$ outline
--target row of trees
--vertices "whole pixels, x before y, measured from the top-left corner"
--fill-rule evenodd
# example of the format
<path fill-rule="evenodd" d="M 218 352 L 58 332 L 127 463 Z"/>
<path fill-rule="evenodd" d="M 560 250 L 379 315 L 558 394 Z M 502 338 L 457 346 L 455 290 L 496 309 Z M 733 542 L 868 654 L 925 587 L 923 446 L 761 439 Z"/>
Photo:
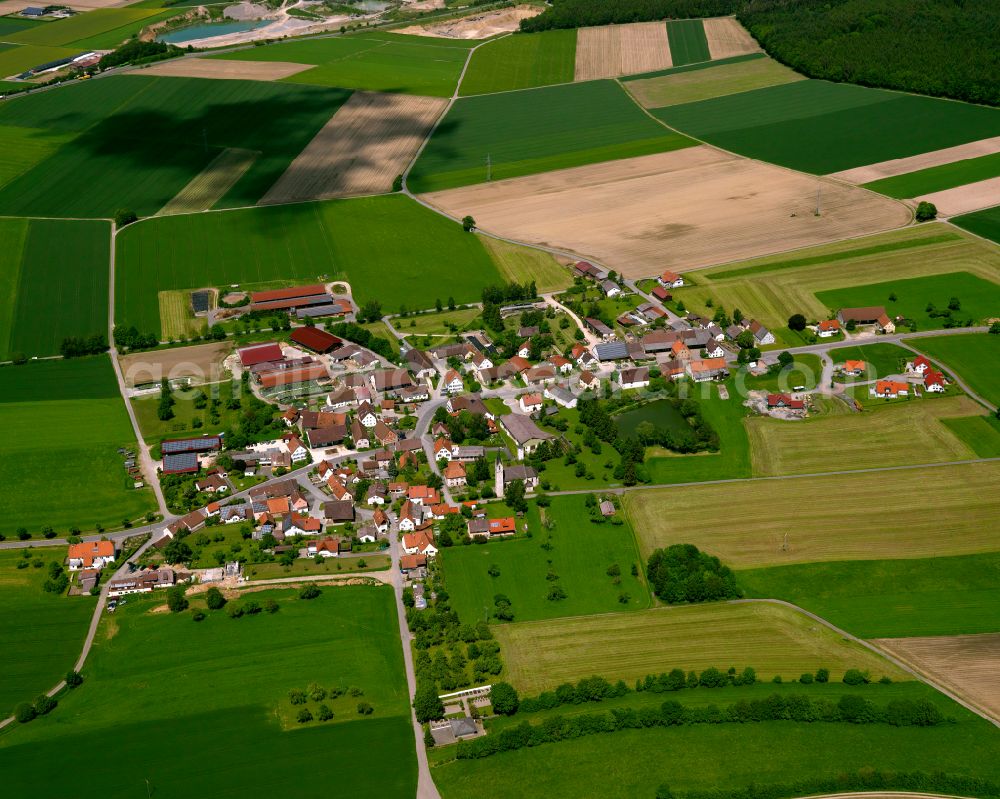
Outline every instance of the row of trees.
<path fill-rule="evenodd" d="M 584 714 L 570 717 L 552 716 L 535 725 L 526 721 L 492 735 L 458 743 L 456 755 L 457 759 L 477 759 L 512 750 L 591 735 L 630 729 L 704 724 L 753 723 L 788 720 L 803 723 L 887 724 L 900 727 L 925 727 L 941 725 L 949 721 L 929 699 L 893 700 L 881 707 L 858 695 L 844 695 L 837 702 L 800 695 L 773 694 L 763 699 L 741 700 L 721 708 L 715 705 L 688 707 L 675 700 L 666 700 L 660 707 L 616 708 L 606 713 Z"/>
<path fill-rule="evenodd" d="M 106 337 L 102 334 L 94 334 L 88 337 L 81 337 L 73 336 L 64 338 L 60 346 L 60 354 L 65 358 L 71 358 L 102 353 L 108 351 L 108 343 Z"/>

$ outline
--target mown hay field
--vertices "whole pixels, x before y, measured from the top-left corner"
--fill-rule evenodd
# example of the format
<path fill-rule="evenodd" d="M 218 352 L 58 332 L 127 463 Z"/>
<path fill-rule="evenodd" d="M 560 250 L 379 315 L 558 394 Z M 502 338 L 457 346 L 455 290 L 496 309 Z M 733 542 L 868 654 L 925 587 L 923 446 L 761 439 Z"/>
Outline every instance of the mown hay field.
<path fill-rule="evenodd" d="M 401 195 L 386 196 L 235 210 L 219 213 L 155 217 L 132 225 L 117 237 L 116 321 L 120 324 L 135 324 L 140 330 L 158 332 L 162 329 L 157 298 L 160 291 L 232 284 L 256 284 L 269 281 L 310 282 L 338 277 L 350 281 L 356 302 L 379 299 L 385 312 L 393 312 L 403 305 L 411 309 L 433 307 L 436 299 L 452 296 L 459 302 L 477 301 L 483 287 L 500 281 L 499 271 L 478 238 L 464 233 L 460 226 Z"/>
<path fill-rule="evenodd" d="M 904 177 L 910 173 L 927 172 L 933 168 L 959 164 L 964 161 L 971 161 L 1000 152 L 1000 135 L 903 158 L 899 158 L 842 171 L 829 176 L 857 184 L 867 184 L 895 177 Z"/>
<path fill-rule="evenodd" d="M 37 361 L 21 367 L 0 367 L 0 422 L 7 433 L 0 447 L 0 532 L 10 538 L 22 525 L 37 538 L 46 524 L 65 536 L 73 525 L 82 530 L 94 530 L 96 522 L 108 527 L 121 525 L 123 519 L 135 520 L 156 507 L 151 489 L 134 490 L 123 466 L 123 458 L 115 451 L 121 446 L 135 447 L 135 438 L 118 391 L 110 362 L 106 355 L 63 361 Z M 58 493 L 58 502 L 39 502 L 39 486 L 47 486 Z"/>
<path fill-rule="evenodd" d="M 818 561 L 925 557 L 986 552 L 1000 550 L 1000 533 L 991 522 L 1000 514 L 1000 500 L 994 488 L 1000 476 L 1000 463 L 983 462 L 877 472 L 833 475 L 637 491 L 626 494 L 625 504 L 643 552 L 677 543 L 693 543 L 736 569 Z M 719 525 L 717 515 L 706 510 L 723 506 L 753 510 L 740 513 L 739 524 Z"/>
<path fill-rule="evenodd" d="M 658 274 L 665 267 L 684 270 L 725 262 L 737 257 L 781 251 L 898 227 L 910 221 L 911 213 L 904 205 L 858 189 L 733 156 L 701 145 L 639 158 L 631 158 L 428 194 L 424 198 L 453 215 L 472 214 L 480 228 L 494 234 L 561 249 L 597 260 L 631 278 Z M 824 214 L 817 218 L 813 213 L 819 189 L 825 198 Z"/>
<path fill-rule="evenodd" d="M 673 65 L 682 65 L 707 61 L 711 59 L 709 47 L 702 19 L 690 19 L 688 20 L 668 20 L 666 24 L 672 61 Z"/>
<path fill-rule="evenodd" d="M 493 629 L 501 645 L 511 684 L 524 694 L 532 695 L 595 674 L 632 685 L 636 679 L 677 668 L 700 671 L 711 666 L 720 668 L 752 666 L 764 681 L 776 675 L 789 679 L 825 666 L 836 680 L 848 668 L 870 669 L 874 674 L 900 677 L 900 670 L 876 655 L 844 639 L 795 610 L 767 603 L 721 603 L 696 606 L 655 608 L 651 610 L 502 625 Z"/>
<path fill-rule="evenodd" d="M 503 240 L 487 236 L 481 236 L 481 241 L 491 255 L 504 278 L 509 281 L 522 283 L 534 281 L 539 293 L 547 293 L 567 288 L 573 281 L 570 270 L 562 265 L 549 253 L 539 250 L 512 244 Z"/>
<path fill-rule="evenodd" d="M 274 44 L 210 57 L 226 60 L 253 61 L 272 61 L 315 65 L 311 68 L 284 79 L 286 82 L 352 89 L 449 97 L 454 91 L 473 42 L 402 35 L 383 32 L 370 32 L 341 37 L 318 38 Z"/>
<path fill-rule="evenodd" d="M 1000 632 L 1000 553 L 993 552 L 979 555 L 908 559 L 841 561 L 795 565 L 738 571 L 737 580 L 748 596 L 780 599 L 791 602 L 862 638 L 946 635 Z"/>
<path fill-rule="evenodd" d="M 154 8 L 132 8 L 97 9 L 65 19 L 57 20 L 8 35 L 5 40 L 25 44 L 47 46 L 72 46 L 81 41 L 161 14 L 163 10 Z"/>
<path fill-rule="evenodd" d="M 927 397 L 855 414 L 812 418 L 792 422 L 764 417 L 751 417 L 746 422 L 750 439 L 754 477 L 814 473 L 824 471 L 964 460 L 976 456 L 971 448 L 953 434 L 940 420 L 948 418 L 964 418 L 984 414 L 982 406 L 965 396 L 934 398 Z"/>
<path fill-rule="evenodd" d="M 969 273 L 991 284 L 1000 282 L 1000 254 L 995 247 L 941 224 L 931 224 L 805 249 L 784 255 L 752 259 L 701 271 L 696 274 L 697 285 L 681 289 L 675 294 L 692 312 L 713 314 L 704 304 L 709 298 L 728 309 L 739 308 L 773 330 L 784 328 L 790 315 L 800 312 L 813 319 L 825 318 L 831 308 L 817 297 L 821 292 L 851 287 L 851 293 L 864 294 L 866 286 L 874 282 L 899 281 L 959 272 Z M 873 303 L 880 305 L 891 305 L 887 298 L 893 289 L 886 289 Z M 948 290 L 934 301 L 944 308 L 953 293 Z M 925 305 L 917 309 L 923 317 Z"/>
<path fill-rule="evenodd" d="M 777 62 L 765 57 L 740 62 L 712 65 L 708 68 L 687 71 L 626 82 L 627 88 L 645 108 L 657 108 L 678 105 L 803 80 L 805 78 Z"/>
<path fill-rule="evenodd" d="M 70 336 L 86 337 L 96 334 L 106 335 L 110 240 L 110 226 L 107 222 L 31 219 L 0 219 L 0 317 L 0 360 L 5 360 L 15 353 L 24 353 L 27 357 L 57 355 L 63 339 Z"/>
<path fill-rule="evenodd" d="M 707 18 L 702 21 L 710 55 L 713 60 L 728 58 L 760 51 L 760 47 L 748 32 L 732 17 L 720 17 L 718 18 Z"/>
<path fill-rule="evenodd" d="M 575 55 L 577 44 L 577 30 L 554 30 L 543 32 L 504 37 L 483 45 L 474 51 L 459 92 L 463 96 L 484 94 L 572 82 L 574 78 Z"/>
<path fill-rule="evenodd" d="M 675 150 L 691 146 L 691 140 L 663 128 L 640 110 L 612 80 L 583 83 L 459 99 L 449 110 L 409 174 L 408 187 L 418 193 L 486 182 L 488 158 L 493 181 L 606 161 Z"/>
<path fill-rule="evenodd" d="M 948 147 L 1000 134 L 1000 110 L 946 100 L 816 80 L 800 81 L 657 110 L 653 113 L 672 127 L 730 151 L 807 172 L 825 174 Z"/>
<path fill-rule="evenodd" d="M 22 551 L 8 550 L 0 551 L 0 602 L 4 607 L 18 611 L 4 613 L 0 625 L 0 630 L 4 643 L 4 678 L 0 685 L 0 715 L 7 717 L 19 702 L 31 701 L 57 684 L 74 664 L 80 652 L 95 602 L 94 598 L 59 596 L 44 591 L 42 585 L 48 578 L 47 566 L 52 562 L 62 563 L 65 558 L 65 547 L 48 547 Z M 18 568 L 17 564 L 24 561 L 41 563 L 41 567 Z"/>
<path fill-rule="evenodd" d="M 584 81 L 653 71 L 671 67 L 674 63 L 671 58 L 672 47 L 667 38 L 667 28 L 663 22 L 648 22 L 596 27 L 585 27 L 578 30 L 575 60 L 575 80 Z"/>
<path fill-rule="evenodd" d="M 190 213 L 209 209 L 223 197 L 233 187 L 252 165 L 261 153 L 237 148 L 228 148 L 221 151 L 212 162 L 208 164 L 202 172 L 191 180 L 182 190 L 163 206 L 159 213 L 164 214 Z"/>
<path fill-rule="evenodd" d="M 997 663 L 1000 658 L 1000 634 L 986 635 L 968 635 L 949 637 L 938 637 L 898 638 L 876 642 L 881 646 L 921 672 L 928 675 L 987 713 L 994 719 L 1000 720 L 1000 672 L 997 668 Z"/>
<path fill-rule="evenodd" d="M 255 81 L 226 81 L 122 75 L 60 89 L 61 110 L 47 92 L 14 100 L 0 107 L 0 125 L 64 133 L 77 131 L 80 135 L 0 189 L 0 214 L 110 218 L 119 208 L 129 207 L 143 217 L 157 212 L 228 147 L 259 151 L 261 155 L 218 204 L 225 206 L 254 205 L 350 94 L 346 91 Z"/>
<path fill-rule="evenodd" d="M 996 368 L 1000 360 L 1000 337 L 987 334 L 959 334 L 961 335 L 923 338 L 917 340 L 914 346 L 933 359 L 939 360 L 946 368 L 955 372 L 969 385 L 972 390 L 994 405 L 1000 405 L 1000 371 Z"/>
<path fill-rule="evenodd" d="M 163 594 L 129 598 L 127 605 L 104 617 L 84 672 L 84 685 L 62 698 L 50 717 L 6 734 L 0 747 L 0 765 L 11 789 L 20 795 L 75 795 L 88 799 L 129 796 L 147 783 L 165 795 L 182 792 L 196 774 L 201 789 L 222 796 L 233 791 L 253 793 L 269 785 L 291 799 L 317 796 L 329 786 L 329 774 L 311 767 L 318 750 L 338 773 L 338 787 L 347 794 L 413 795 L 417 777 L 405 679 L 391 590 L 382 586 L 323 587 L 314 600 L 300 600 L 294 588 L 231 596 L 234 603 L 275 600 L 279 611 L 232 619 L 223 611 L 210 611 L 202 623 L 192 623 L 190 612 L 174 614 L 155 611 L 164 603 Z M 335 715 L 330 721 L 296 724 L 290 690 L 310 691 L 312 684 L 344 693 L 324 700 Z M 191 748 L 182 774 L 170 765 L 175 755 L 164 742 L 183 738 Z M 99 757 L 113 734 L 121 760 Z M 61 751 L 65 769 L 40 769 Z M 246 751 L 265 746 L 269 756 L 247 760 Z M 365 701 L 374 708 L 371 716 L 358 715 L 357 704 Z M 310 699 L 305 705 L 315 717 L 320 703 Z M 92 778 L 81 784 L 77 774 L 86 767 Z M 191 596 L 191 604 L 204 609 L 204 599 Z"/>
<path fill-rule="evenodd" d="M 314 199 L 388 193 L 397 177 L 403 174 L 448 103 L 444 99 L 409 95 L 355 92 L 303 150 L 261 200 L 261 204 L 283 203 Z"/>
<path fill-rule="evenodd" d="M 191 308 L 190 292 L 182 290 L 158 291 L 158 301 L 163 340 L 183 340 L 193 336 L 204 334 L 207 328 L 206 320 L 195 317 Z"/>

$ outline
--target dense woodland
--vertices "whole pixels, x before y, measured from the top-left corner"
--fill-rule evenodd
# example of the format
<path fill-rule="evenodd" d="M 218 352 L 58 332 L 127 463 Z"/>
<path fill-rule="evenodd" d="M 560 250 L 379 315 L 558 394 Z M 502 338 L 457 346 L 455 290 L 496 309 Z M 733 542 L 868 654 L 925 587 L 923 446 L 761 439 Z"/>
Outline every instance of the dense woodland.
<path fill-rule="evenodd" d="M 532 32 L 552 29 L 569 28 L 650 21 L 662 19 L 722 16 L 734 13 L 744 4 L 740 0 L 553 0 L 552 6 L 541 15 L 521 21 L 521 31 Z"/>
<path fill-rule="evenodd" d="M 995 0 L 733 0 L 557 0 L 541 15 L 521 22 L 523 32 L 676 18 L 709 17 L 735 13 L 771 56 L 809 77 L 894 89 L 993 105 L 1000 104 L 1000 4 Z"/>
<path fill-rule="evenodd" d="M 916 92 L 994 105 L 1000 104 L 1000 4 L 994 0 L 756 0 L 737 13 L 740 19 L 771 56 L 810 77 Z"/>

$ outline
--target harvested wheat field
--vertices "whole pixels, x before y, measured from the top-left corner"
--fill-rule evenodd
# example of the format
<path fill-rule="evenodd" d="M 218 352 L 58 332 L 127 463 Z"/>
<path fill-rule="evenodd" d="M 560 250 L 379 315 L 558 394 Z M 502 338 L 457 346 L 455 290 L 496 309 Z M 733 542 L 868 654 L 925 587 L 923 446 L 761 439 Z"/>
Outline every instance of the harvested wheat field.
<path fill-rule="evenodd" d="M 923 637 L 875 640 L 878 646 L 888 651 L 921 673 L 925 674 L 1000 722 L 1000 634 L 982 634 L 938 637 Z"/>
<path fill-rule="evenodd" d="M 912 214 L 904 205 L 869 192 L 762 163 L 739 158 L 705 145 L 678 151 L 598 164 L 423 195 L 426 200 L 456 217 L 472 214 L 483 231 L 521 241 L 554 247 L 595 259 L 631 278 L 652 275 L 667 267 L 680 271 L 852 237 L 903 226 L 909 222 Z M 821 190 L 822 215 L 815 217 L 817 190 Z"/>
<path fill-rule="evenodd" d="M 542 7 L 524 5 L 452 20 L 435 25 L 416 25 L 394 30 L 393 33 L 456 39 L 484 39 L 501 34 L 517 31 L 522 20 L 536 16 L 542 12 Z"/>
<path fill-rule="evenodd" d="M 939 216 L 950 217 L 995 206 L 1000 202 L 1000 178 L 993 178 L 957 187 L 924 195 L 916 198 L 916 202 L 925 201 L 933 203 L 937 208 Z"/>
<path fill-rule="evenodd" d="M 728 17 L 704 19 L 703 25 L 711 58 L 715 60 L 753 53 L 762 51 L 758 44 L 747 31 L 735 18 Z"/>
<path fill-rule="evenodd" d="M 904 158 L 895 159 L 834 173 L 828 176 L 856 184 L 863 184 L 890 177 L 906 174 L 924 169 L 1000 152 L 1000 135 L 956 146 Z"/>
<path fill-rule="evenodd" d="M 144 70 L 143 74 L 164 76 L 238 80 L 274 81 L 289 77 L 305 70 L 314 69 L 313 65 L 273 61 L 248 61 L 190 58 L 185 58 L 156 64 Z"/>
<path fill-rule="evenodd" d="M 446 99 L 421 96 L 355 92 L 297 157 L 261 200 L 259 204 L 275 204 L 302 200 L 377 194 L 390 191 L 395 178 L 403 173 L 447 104 Z"/>
<path fill-rule="evenodd" d="M 189 377 L 196 383 L 215 382 L 221 380 L 224 375 L 222 363 L 233 348 L 232 343 L 218 342 L 178 348 L 131 354 L 120 358 L 120 365 L 127 386 L 153 382 L 158 383 L 162 378 L 175 379 Z"/>
<path fill-rule="evenodd" d="M 582 81 L 655 71 L 671 67 L 672 61 L 666 26 L 662 21 L 586 28 L 578 30 L 575 69 L 575 81 Z"/>
<path fill-rule="evenodd" d="M 233 148 L 226 148 L 200 173 L 194 178 L 159 211 L 157 215 L 164 215 L 195 212 L 209 209 L 230 190 L 252 165 L 260 153 L 256 151 Z"/>

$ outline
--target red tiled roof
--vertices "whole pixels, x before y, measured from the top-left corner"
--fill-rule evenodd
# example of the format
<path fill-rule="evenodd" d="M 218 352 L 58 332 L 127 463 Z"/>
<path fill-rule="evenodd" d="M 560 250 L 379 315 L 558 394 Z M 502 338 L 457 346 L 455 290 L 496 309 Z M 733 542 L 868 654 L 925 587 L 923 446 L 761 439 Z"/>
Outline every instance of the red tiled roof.
<path fill-rule="evenodd" d="M 300 327 L 293 330 L 290 337 L 292 341 L 315 352 L 322 353 L 329 351 L 335 346 L 341 343 L 341 339 L 327 332 L 314 327 Z"/>
<path fill-rule="evenodd" d="M 262 363 L 280 361 L 283 357 L 279 343 L 270 342 L 243 348 L 238 351 L 242 366 L 249 367 Z"/>
<path fill-rule="evenodd" d="M 322 285 L 306 285 L 282 289 L 253 292 L 251 295 L 252 302 L 256 303 L 312 296 L 325 293 L 327 289 Z"/>

